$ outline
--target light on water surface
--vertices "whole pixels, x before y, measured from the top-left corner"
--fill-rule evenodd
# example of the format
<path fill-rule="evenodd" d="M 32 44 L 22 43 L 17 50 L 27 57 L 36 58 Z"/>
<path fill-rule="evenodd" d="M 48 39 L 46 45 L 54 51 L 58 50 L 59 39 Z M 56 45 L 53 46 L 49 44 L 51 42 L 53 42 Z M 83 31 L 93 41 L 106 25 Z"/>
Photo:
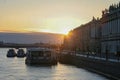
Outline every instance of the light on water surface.
<path fill-rule="evenodd" d="M 9 49 L 3 48 L 1 48 L 0 51 L 0 80 L 109 80 L 107 79 L 106 78 L 94 73 L 92 73 L 86 70 L 79 68 L 74 67 L 74 66 L 59 64 L 55 66 L 29 66 L 25 65 L 25 58 L 16 58 L 18 57 L 12 58 L 8 58 L 7 59 L 6 54 L 8 50 Z"/>

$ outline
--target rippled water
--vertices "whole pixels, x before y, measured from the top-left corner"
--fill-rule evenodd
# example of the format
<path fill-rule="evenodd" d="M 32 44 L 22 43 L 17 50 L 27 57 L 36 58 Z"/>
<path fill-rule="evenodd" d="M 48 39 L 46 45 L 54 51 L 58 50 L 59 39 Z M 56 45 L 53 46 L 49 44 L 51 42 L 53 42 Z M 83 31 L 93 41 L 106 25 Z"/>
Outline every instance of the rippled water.
<path fill-rule="evenodd" d="M 89 72 L 86 70 L 79 68 L 73 67 L 75 66 L 71 66 L 60 64 L 59 64 L 55 66 L 29 66 L 25 65 L 25 58 L 7 58 L 6 55 L 8 49 L 4 48 L 0 48 L 0 80 L 109 80 L 107 79 L 106 78 L 94 73 Z"/>

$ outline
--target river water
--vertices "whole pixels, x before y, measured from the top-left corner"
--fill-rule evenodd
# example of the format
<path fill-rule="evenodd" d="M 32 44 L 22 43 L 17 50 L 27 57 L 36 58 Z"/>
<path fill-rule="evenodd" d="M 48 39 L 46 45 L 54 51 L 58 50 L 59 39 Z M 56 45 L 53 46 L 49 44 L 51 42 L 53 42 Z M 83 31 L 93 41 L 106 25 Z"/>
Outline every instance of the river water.
<path fill-rule="evenodd" d="M 108 80 L 108 79 L 102 76 L 88 71 L 81 68 L 77 68 L 73 66 L 67 65 L 59 64 L 55 66 L 29 66 L 25 65 L 25 58 L 16 58 L 18 57 L 12 58 L 7 58 L 6 56 L 8 49 L 9 48 L 0 48 L 0 80 Z"/>

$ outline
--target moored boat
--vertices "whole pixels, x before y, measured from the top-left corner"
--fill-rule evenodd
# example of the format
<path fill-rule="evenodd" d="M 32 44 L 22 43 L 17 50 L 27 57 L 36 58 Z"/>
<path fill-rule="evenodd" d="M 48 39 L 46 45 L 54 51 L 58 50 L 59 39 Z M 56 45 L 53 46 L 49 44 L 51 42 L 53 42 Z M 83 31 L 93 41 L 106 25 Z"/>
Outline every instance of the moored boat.
<path fill-rule="evenodd" d="M 23 49 L 18 49 L 17 53 L 17 57 L 25 57 L 26 55 Z"/>
<path fill-rule="evenodd" d="M 57 59 L 56 55 L 52 50 L 43 48 L 31 48 L 33 49 L 28 49 L 27 51 L 25 63 L 28 64 L 34 64 L 47 65 L 53 65 L 57 64 Z"/>
<path fill-rule="evenodd" d="M 14 49 L 9 49 L 7 53 L 7 57 L 15 57 L 16 55 L 16 53 Z"/>

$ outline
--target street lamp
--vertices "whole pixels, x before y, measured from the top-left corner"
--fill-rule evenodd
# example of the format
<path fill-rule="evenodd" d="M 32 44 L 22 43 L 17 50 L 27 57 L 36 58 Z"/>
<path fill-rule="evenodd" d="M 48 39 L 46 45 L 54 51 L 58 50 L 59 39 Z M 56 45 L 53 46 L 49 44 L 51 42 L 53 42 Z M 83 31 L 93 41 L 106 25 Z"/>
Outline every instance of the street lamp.
<path fill-rule="evenodd" d="M 105 54 L 106 58 L 106 61 L 108 61 L 108 46 L 106 44 L 106 50 Z"/>
<path fill-rule="evenodd" d="M 117 56 L 118 62 L 120 58 L 120 54 L 119 45 L 117 45 Z"/>

